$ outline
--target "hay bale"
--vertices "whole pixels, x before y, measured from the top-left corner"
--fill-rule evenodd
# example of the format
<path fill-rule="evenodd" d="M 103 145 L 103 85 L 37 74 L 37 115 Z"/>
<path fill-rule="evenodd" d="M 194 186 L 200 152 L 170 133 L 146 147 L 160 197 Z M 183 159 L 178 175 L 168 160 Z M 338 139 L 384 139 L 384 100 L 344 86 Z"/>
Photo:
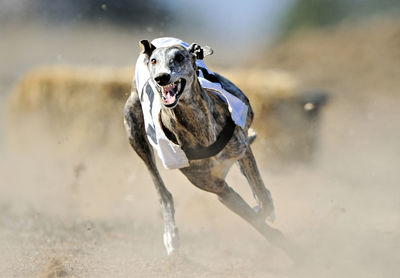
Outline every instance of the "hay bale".
<path fill-rule="evenodd" d="M 8 100 L 5 124 L 8 144 L 22 149 L 37 148 L 43 141 L 46 148 L 54 147 L 58 151 L 64 150 L 68 153 L 73 149 L 79 151 L 87 149 L 89 145 L 96 148 L 106 145 L 113 147 L 127 142 L 125 136 L 122 118 L 123 105 L 130 92 L 130 80 L 133 73 L 131 69 L 123 68 L 90 68 L 61 66 L 53 67 L 42 67 L 28 72 L 16 85 Z"/>
<path fill-rule="evenodd" d="M 122 112 L 124 104 L 130 92 L 130 81 L 134 70 L 127 68 L 89 68 L 58 66 L 34 69 L 26 74 L 15 87 L 8 100 L 6 130 L 8 143 L 18 148 L 38 148 L 38 142 L 47 142 L 43 145 L 47 150 L 53 146 L 56 151 L 70 153 L 72 149 L 81 152 L 101 148 L 126 149 L 127 141 L 122 122 Z M 315 118 L 310 117 L 310 113 L 304 110 L 303 104 L 298 94 L 298 81 L 286 72 L 272 71 L 248 70 L 246 71 L 233 70 L 219 72 L 235 82 L 249 97 L 256 115 L 254 125 L 258 133 L 258 140 L 271 158 L 278 159 L 305 159 L 310 156 L 315 136 Z"/>

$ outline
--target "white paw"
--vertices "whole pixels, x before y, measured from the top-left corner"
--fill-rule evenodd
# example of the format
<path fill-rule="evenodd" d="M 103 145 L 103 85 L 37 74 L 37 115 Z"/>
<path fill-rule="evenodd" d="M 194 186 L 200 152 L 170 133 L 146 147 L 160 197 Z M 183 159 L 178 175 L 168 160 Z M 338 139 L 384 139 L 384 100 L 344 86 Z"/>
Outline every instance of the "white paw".
<path fill-rule="evenodd" d="M 260 215 L 265 219 L 271 223 L 275 221 L 275 213 L 273 208 L 269 211 L 268 212 L 263 210 L 260 206 L 257 205 L 253 207 L 254 212 Z"/>
<path fill-rule="evenodd" d="M 179 240 L 178 231 L 176 228 L 175 231 L 165 231 L 163 237 L 164 244 L 167 251 L 167 254 L 168 256 L 174 253 L 179 247 Z"/>
<path fill-rule="evenodd" d="M 267 215 L 266 220 L 272 223 L 274 222 L 276 218 L 274 210 L 273 210 Z"/>

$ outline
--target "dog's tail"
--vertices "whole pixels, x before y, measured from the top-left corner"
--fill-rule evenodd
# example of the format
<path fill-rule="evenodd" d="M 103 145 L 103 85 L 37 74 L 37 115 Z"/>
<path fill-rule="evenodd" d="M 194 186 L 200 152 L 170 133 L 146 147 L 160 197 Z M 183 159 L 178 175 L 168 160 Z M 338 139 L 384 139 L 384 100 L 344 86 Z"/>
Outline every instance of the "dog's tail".
<path fill-rule="evenodd" d="M 257 136 L 257 135 L 256 131 L 252 128 L 249 128 L 248 131 L 248 140 L 249 144 L 252 144 L 255 140 Z"/>

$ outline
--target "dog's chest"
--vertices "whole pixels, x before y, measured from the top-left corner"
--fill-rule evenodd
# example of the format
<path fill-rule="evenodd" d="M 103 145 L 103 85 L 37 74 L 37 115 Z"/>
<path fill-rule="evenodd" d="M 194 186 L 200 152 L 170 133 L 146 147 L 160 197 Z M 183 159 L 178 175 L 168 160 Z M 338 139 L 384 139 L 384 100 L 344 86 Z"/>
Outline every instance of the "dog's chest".
<path fill-rule="evenodd" d="M 217 155 L 209 159 L 208 160 L 208 165 L 210 169 L 212 176 L 224 179 L 232 165 L 238 160 L 242 158 L 248 145 L 247 140 L 242 129 L 237 128 L 233 137 L 222 151 Z"/>

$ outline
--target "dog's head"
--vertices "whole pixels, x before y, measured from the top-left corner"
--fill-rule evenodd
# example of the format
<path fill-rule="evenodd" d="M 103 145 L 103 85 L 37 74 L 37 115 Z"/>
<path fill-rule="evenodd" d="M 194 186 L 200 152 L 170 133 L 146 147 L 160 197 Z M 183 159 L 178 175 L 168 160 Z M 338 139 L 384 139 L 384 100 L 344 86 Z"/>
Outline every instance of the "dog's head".
<path fill-rule="evenodd" d="M 178 103 L 180 98 L 191 98 L 190 94 L 191 88 L 197 77 L 196 74 L 196 59 L 202 59 L 206 56 L 210 55 L 214 52 L 208 47 L 202 47 L 197 44 L 192 44 L 187 48 L 180 45 L 176 45 L 168 47 L 163 47 L 157 48 L 152 44 L 146 40 L 141 40 L 139 44 L 141 48 L 141 52 L 146 57 L 145 62 L 147 63 L 150 74 L 150 80 L 158 90 L 161 102 L 165 108 L 174 108 Z"/>

